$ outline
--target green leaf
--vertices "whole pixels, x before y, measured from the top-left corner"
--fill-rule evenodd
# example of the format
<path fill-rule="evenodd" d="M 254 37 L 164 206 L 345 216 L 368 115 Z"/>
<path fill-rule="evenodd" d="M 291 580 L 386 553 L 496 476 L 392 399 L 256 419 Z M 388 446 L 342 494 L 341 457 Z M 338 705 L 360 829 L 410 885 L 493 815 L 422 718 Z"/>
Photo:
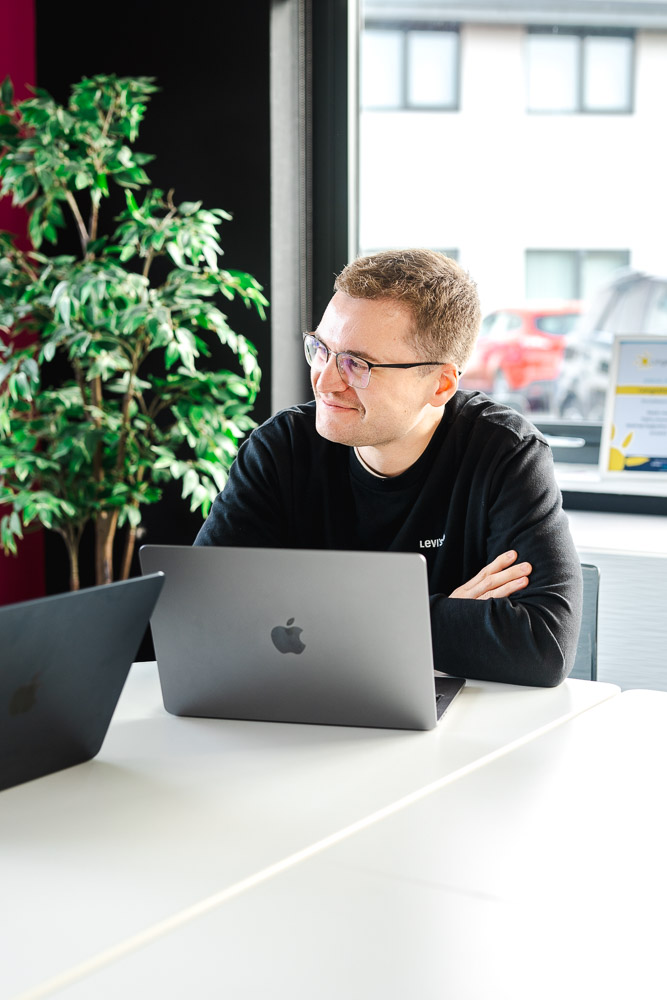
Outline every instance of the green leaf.
<path fill-rule="evenodd" d="M 183 477 L 182 490 L 182 496 L 184 500 L 189 495 L 199 486 L 199 478 L 195 470 L 189 468 Z"/>
<path fill-rule="evenodd" d="M 17 205 L 23 205 L 31 199 L 39 190 L 39 186 L 36 178 L 32 175 L 25 175 L 22 179 L 16 190 L 14 197 L 14 203 Z"/>
<path fill-rule="evenodd" d="M 134 196 L 131 190 L 127 189 L 126 188 L 125 193 L 126 201 L 128 208 L 133 215 L 138 214 L 139 210 L 138 205 Z"/>
<path fill-rule="evenodd" d="M 187 263 L 177 243 L 171 241 L 166 244 L 167 252 L 178 268 L 183 268 L 187 267 Z"/>
<path fill-rule="evenodd" d="M 217 253 L 215 249 L 208 245 L 204 245 L 201 249 L 210 270 L 216 271 L 218 267 Z"/>
<path fill-rule="evenodd" d="M 179 347 L 176 343 L 172 342 L 168 344 L 168 345 L 165 351 L 165 365 L 168 370 L 180 359 L 180 352 Z"/>
<path fill-rule="evenodd" d="M 202 202 L 182 202 L 178 207 L 180 213 L 185 216 L 190 216 L 196 213 L 201 208 Z"/>
<path fill-rule="evenodd" d="M 133 528 L 137 528 L 141 524 L 142 518 L 141 512 L 138 507 L 132 506 L 122 508 L 120 520 L 118 521 L 122 526 L 127 520 Z"/>
<path fill-rule="evenodd" d="M 28 223 L 28 231 L 31 242 L 34 248 L 37 249 L 41 246 L 43 239 L 42 235 L 43 229 L 43 224 L 40 213 L 37 207 L 35 207 Z"/>
<path fill-rule="evenodd" d="M 137 251 L 135 245 L 130 244 L 122 248 L 119 255 L 119 259 L 121 262 L 125 262 L 135 256 Z"/>
<path fill-rule="evenodd" d="M 23 399 L 30 401 L 32 398 L 31 388 L 27 377 L 24 372 L 20 371 L 9 376 L 8 380 L 8 386 L 10 397 L 17 401 Z"/>
<path fill-rule="evenodd" d="M 4 106 L 12 105 L 14 98 L 14 92 L 12 83 L 8 74 L 4 79 L 0 89 L 0 100 Z"/>
<path fill-rule="evenodd" d="M 56 340 L 52 340 L 45 344 L 42 350 L 42 355 L 44 359 L 48 362 L 52 361 L 55 356 L 57 345 Z"/>

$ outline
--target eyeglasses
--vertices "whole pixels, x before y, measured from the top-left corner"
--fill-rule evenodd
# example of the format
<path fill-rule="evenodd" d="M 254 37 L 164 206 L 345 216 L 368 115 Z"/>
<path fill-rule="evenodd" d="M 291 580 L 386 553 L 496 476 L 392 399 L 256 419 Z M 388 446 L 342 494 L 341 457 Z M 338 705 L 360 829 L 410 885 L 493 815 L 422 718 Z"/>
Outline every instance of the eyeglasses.
<path fill-rule="evenodd" d="M 304 333 L 303 337 L 305 356 L 310 367 L 324 368 L 332 355 L 335 359 L 338 372 L 342 381 L 349 386 L 355 388 L 367 388 L 373 368 L 407 369 L 425 366 L 445 364 L 447 362 L 424 362 L 388 364 L 372 363 L 345 352 L 333 352 L 312 334 Z"/>

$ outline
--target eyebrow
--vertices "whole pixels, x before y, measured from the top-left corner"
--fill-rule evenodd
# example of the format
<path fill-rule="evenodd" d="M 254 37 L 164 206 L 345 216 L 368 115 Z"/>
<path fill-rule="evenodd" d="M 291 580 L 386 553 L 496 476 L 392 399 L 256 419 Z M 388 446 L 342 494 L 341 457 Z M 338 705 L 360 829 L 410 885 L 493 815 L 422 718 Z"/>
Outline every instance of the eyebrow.
<path fill-rule="evenodd" d="M 337 353 L 343 353 L 352 355 L 368 362 L 372 364 L 381 364 L 380 360 L 366 352 L 360 351 L 356 351 L 352 349 L 349 349 L 342 352 L 334 352 Z M 332 349 L 326 343 L 317 330 L 310 334 L 315 337 L 330 350 Z"/>

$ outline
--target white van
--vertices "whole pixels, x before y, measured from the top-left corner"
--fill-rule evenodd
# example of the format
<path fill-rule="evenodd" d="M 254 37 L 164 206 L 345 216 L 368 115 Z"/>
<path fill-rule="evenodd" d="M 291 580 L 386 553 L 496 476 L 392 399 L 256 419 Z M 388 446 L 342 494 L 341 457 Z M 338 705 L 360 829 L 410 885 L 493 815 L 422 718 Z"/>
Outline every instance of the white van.
<path fill-rule="evenodd" d="M 594 421 L 603 420 L 614 334 L 667 334 L 667 276 L 660 276 L 625 268 L 614 273 L 611 279 L 599 288 L 581 317 L 575 330 L 567 334 L 561 371 L 557 381 L 555 395 L 555 413 L 566 420 Z"/>

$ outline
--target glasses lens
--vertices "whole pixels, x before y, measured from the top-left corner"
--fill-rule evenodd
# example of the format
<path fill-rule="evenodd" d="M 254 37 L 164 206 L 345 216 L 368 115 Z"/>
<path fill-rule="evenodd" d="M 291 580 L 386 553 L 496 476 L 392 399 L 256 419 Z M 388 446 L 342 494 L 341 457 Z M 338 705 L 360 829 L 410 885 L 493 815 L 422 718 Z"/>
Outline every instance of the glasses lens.
<path fill-rule="evenodd" d="M 309 365 L 316 364 L 322 366 L 326 365 L 327 357 L 327 350 L 314 336 L 310 335 L 304 338 L 304 348 L 306 359 Z"/>
<path fill-rule="evenodd" d="M 366 362 L 351 355 L 343 354 L 339 354 L 337 359 L 338 369 L 341 377 L 350 387 L 363 388 L 367 387 L 370 377 L 371 370 Z"/>

